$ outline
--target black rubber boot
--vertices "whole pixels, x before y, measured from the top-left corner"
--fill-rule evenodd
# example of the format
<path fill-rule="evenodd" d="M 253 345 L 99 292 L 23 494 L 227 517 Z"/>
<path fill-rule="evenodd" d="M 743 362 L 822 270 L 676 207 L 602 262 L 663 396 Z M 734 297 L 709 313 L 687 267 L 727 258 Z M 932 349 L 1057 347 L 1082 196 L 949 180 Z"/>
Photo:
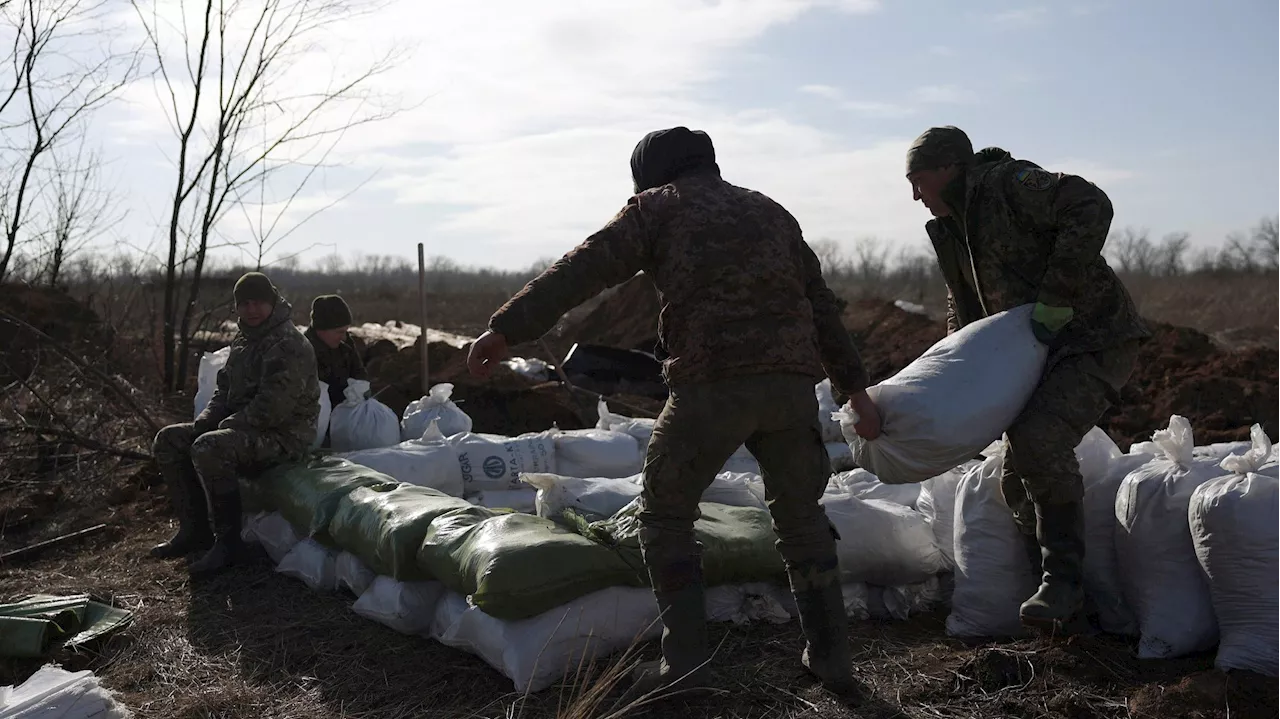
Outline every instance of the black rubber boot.
<path fill-rule="evenodd" d="M 152 558 L 167 559 L 181 557 L 194 552 L 208 550 L 214 543 L 214 537 L 211 529 L 207 504 L 203 489 L 192 467 L 165 473 L 164 477 L 173 510 L 179 522 L 179 528 L 176 534 L 167 541 L 153 547 L 150 551 Z"/>
<path fill-rule="evenodd" d="M 1084 595 L 1082 580 L 1084 549 L 1083 507 L 1081 501 L 1052 505 L 1036 505 L 1037 537 L 1041 546 L 1043 571 L 1041 585 L 1035 595 L 1021 605 L 1020 612 L 1021 621 L 1024 626 L 1042 630 L 1061 631 L 1075 625 L 1082 614 Z"/>
<path fill-rule="evenodd" d="M 222 495 L 214 495 L 211 499 L 215 540 L 211 549 L 201 558 L 190 565 L 189 571 L 192 576 L 204 576 L 213 574 L 243 561 L 245 549 L 241 539 L 241 500 L 238 491 Z"/>
<path fill-rule="evenodd" d="M 833 558 L 825 561 L 800 564 L 788 564 L 787 569 L 806 644 L 801 663 L 821 681 L 824 687 L 833 692 L 844 696 L 855 697 L 863 693 L 852 675 L 848 620 L 838 579 L 838 563 Z"/>
<path fill-rule="evenodd" d="M 661 640 L 662 660 L 643 663 L 632 672 L 633 684 L 629 694 L 636 698 L 657 690 L 669 688 L 674 691 L 707 687 L 710 652 L 705 613 L 704 587 L 699 582 L 674 591 L 655 592 L 664 628 Z"/>

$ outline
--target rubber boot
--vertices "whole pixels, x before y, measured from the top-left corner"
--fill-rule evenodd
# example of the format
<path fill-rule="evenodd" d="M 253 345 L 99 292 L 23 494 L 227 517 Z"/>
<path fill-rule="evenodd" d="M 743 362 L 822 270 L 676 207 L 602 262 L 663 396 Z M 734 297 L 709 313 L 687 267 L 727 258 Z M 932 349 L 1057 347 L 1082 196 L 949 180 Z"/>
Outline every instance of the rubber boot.
<path fill-rule="evenodd" d="M 208 550 L 215 543 L 209 520 L 208 509 L 203 490 L 193 468 L 180 468 L 175 471 L 166 472 L 164 477 L 173 510 L 179 521 L 179 528 L 174 537 L 150 549 L 150 555 L 155 558 L 166 559 L 181 557 L 194 552 Z"/>
<path fill-rule="evenodd" d="M 241 499 L 238 491 L 211 497 L 215 541 L 211 549 L 201 558 L 190 565 L 189 571 L 192 576 L 201 576 L 210 575 L 241 562 L 244 558 L 245 552 L 241 537 Z"/>
<path fill-rule="evenodd" d="M 1043 574 L 1043 563 L 1042 550 L 1040 542 L 1035 533 L 1024 533 L 1020 531 L 1020 536 L 1030 564 L 1033 574 L 1038 576 Z"/>
<path fill-rule="evenodd" d="M 676 691 L 706 687 L 708 682 L 710 653 L 705 611 L 704 588 L 700 581 L 673 591 L 654 591 L 664 628 L 661 640 L 662 660 L 641 663 L 632 673 L 633 683 L 628 693 L 629 698 L 637 698 L 654 691 L 669 688 Z"/>
<path fill-rule="evenodd" d="M 833 559 L 801 564 L 788 564 L 787 569 L 806 645 L 802 658 L 802 664 L 821 681 L 824 687 L 837 694 L 852 696 L 860 694 L 860 688 L 852 676 L 848 621 L 838 577 L 838 563 Z"/>
<path fill-rule="evenodd" d="M 1043 630 L 1058 631 L 1069 628 L 1082 614 L 1084 595 L 1082 580 L 1084 548 L 1083 533 L 1083 507 L 1081 501 L 1050 505 L 1036 504 L 1037 526 L 1037 538 L 1041 547 L 1043 571 L 1041 585 L 1035 594 L 1020 606 L 1020 618 L 1024 626 Z"/>

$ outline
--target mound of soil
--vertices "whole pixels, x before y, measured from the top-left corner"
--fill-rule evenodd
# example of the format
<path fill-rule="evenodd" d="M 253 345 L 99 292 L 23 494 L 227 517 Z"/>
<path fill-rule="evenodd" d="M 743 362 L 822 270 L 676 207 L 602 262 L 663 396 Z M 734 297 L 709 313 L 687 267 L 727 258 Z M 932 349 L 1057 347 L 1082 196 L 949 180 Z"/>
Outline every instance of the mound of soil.
<path fill-rule="evenodd" d="M 91 310 L 61 290 L 15 283 L 0 284 L 0 310 L 33 326 L 82 356 L 99 357 L 110 347 L 113 337 L 111 329 Z M 28 331 L 0 318 L 0 382 L 7 382 L 19 377 L 25 377 L 32 372 L 40 341 Z"/>

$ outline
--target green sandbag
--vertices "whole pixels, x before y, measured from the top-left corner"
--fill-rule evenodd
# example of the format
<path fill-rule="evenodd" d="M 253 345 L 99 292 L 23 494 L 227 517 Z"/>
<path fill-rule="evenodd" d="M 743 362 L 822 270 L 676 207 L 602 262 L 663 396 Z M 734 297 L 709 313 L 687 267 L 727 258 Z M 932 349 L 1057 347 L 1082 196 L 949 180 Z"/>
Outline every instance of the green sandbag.
<path fill-rule="evenodd" d="M 515 620 L 532 617 L 590 593 L 614 586 L 647 587 L 647 578 L 642 562 L 633 559 L 630 564 L 621 554 L 541 517 L 516 513 L 499 514 L 478 506 L 446 513 L 433 521 L 417 557 L 422 569 L 454 591 L 470 597 L 471 603 L 496 619 Z"/>
<path fill-rule="evenodd" d="M 329 534 L 338 546 L 358 557 L 363 563 L 377 574 L 389 576 L 401 581 L 420 581 L 432 578 L 419 568 L 417 555 L 431 523 L 435 518 L 450 511 L 473 506 L 465 500 L 447 495 L 434 489 L 406 484 L 395 486 L 360 487 L 343 496 L 329 525 Z"/>
<path fill-rule="evenodd" d="M 340 502 L 347 494 L 360 487 L 396 487 L 400 483 L 388 476 L 341 458 L 330 456 L 317 456 L 303 463 L 280 465 L 264 473 L 251 483 L 255 504 L 268 511 L 279 511 L 299 533 L 326 544 L 333 545 L 328 529 Z"/>
<path fill-rule="evenodd" d="M 695 538 L 702 544 L 702 561 L 705 585 L 710 586 L 756 582 L 785 582 L 785 565 L 775 546 L 776 538 L 769 512 L 760 508 L 732 506 L 710 503 L 699 503 L 701 518 L 694 523 Z M 616 550 L 630 562 L 640 561 L 638 501 L 633 501 L 609 519 L 589 523 L 567 513 L 570 525 L 586 537 Z"/>

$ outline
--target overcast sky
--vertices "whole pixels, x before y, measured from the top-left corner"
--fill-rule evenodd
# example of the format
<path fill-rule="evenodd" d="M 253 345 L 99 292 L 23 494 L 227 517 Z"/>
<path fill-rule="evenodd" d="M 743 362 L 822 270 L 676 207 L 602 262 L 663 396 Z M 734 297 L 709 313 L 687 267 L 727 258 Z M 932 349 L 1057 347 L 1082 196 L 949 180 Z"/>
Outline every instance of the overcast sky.
<path fill-rule="evenodd" d="M 299 208 L 321 206 L 370 178 L 362 188 L 294 233 L 280 253 L 311 247 L 304 262 L 331 252 L 416 255 L 416 242 L 463 264 L 518 268 L 567 251 L 611 217 L 630 196 L 629 156 L 634 143 L 648 130 L 680 124 L 711 133 L 726 180 L 770 194 L 796 214 L 809 239 L 833 238 L 849 245 L 866 236 L 923 248 L 926 216 L 903 176 L 904 152 L 912 139 L 930 125 L 955 124 L 968 131 L 976 147 L 997 145 L 1050 169 L 1081 174 L 1107 191 L 1116 206 L 1115 226 L 1147 226 L 1155 235 L 1188 230 L 1199 245 L 1216 245 L 1228 231 L 1246 228 L 1278 210 L 1277 2 L 1269 1 L 1136 0 L 1043 4 L 941 0 L 652 0 L 645 2 L 602 0 L 405 0 L 347 27 L 324 51 L 326 61 L 357 64 L 379 49 L 401 42 L 413 48 L 379 85 L 412 107 L 389 121 L 348 132 L 339 157 L 345 168 L 320 177 Z M 166 169 L 172 145 L 155 91 L 141 83 L 100 117 L 112 177 L 131 213 L 113 238 L 141 245 L 156 238 L 173 175 Z"/>

